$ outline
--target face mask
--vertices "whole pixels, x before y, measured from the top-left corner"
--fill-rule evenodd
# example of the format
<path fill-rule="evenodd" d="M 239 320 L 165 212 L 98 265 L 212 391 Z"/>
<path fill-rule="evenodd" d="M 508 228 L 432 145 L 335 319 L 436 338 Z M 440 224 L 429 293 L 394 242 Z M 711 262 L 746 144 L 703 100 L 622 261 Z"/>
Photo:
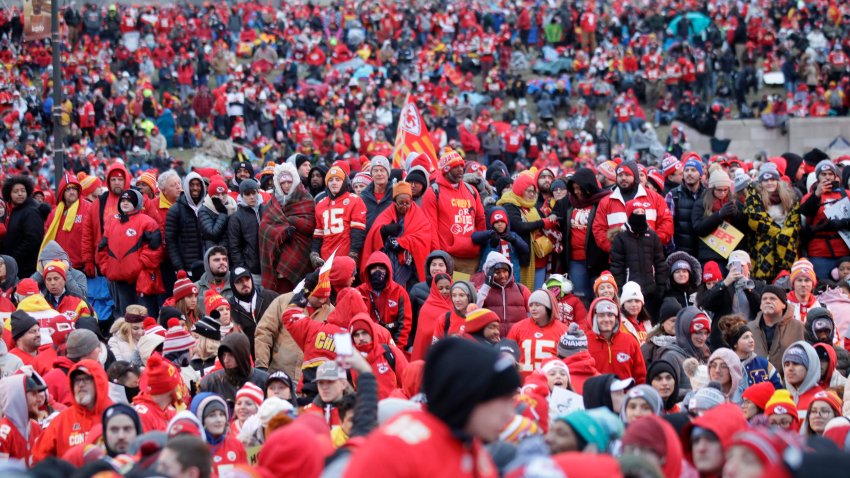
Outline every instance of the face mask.
<path fill-rule="evenodd" d="M 125 387 L 125 392 L 127 399 L 129 403 L 132 403 L 135 396 L 139 394 L 140 390 L 140 387 Z"/>
<path fill-rule="evenodd" d="M 382 291 L 386 285 L 386 272 L 382 270 L 373 270 L 370 274 L 370 283 L 373 289 L 378 292 Z"/>
<path fill-rule="evenodd" d="M 632 214 L 628 220 L 629 225 L 634 232 L 638 233 L 642 233 L 647 231 L 648 227 L 646 216 L 642 214 Z"/>

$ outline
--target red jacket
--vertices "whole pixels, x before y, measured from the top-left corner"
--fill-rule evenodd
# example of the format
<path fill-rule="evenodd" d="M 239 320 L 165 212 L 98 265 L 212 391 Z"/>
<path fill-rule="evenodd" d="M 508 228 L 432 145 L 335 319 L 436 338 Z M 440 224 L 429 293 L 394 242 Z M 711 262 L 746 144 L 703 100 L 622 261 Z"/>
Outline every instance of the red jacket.
<path fill-rule="evenodd" d="M 51 370 L 43 376 L 44 380 L 47 383 L 49 395 L 56 401 L 68 407 L 72 406 L 73 402 L 72 392 L 69 382 L 68 371 L 76 364 L 65 356 L 60 356 L 54 361 L 52 370 Z"/>
<path fill-rule="evenodd" d="M 316 321 L 302 314 L 303 310 L 298 308 L 291 308 L 282 316 L 283 325 L 304 354 L 302 365 L 303 369 L 315 367 L 328 360 L 335 360 L 336 356 L 334 340 L 334 333 L 347 333 L 347 322 L 337 314 L 330 313 L 326 322 Z"/>
<path fill-rule="evenodd" d="M 97 249 L 107 225 L 115 222 L 118 212 L 118 203 L 119 195 L 110 192 L 106 192 L 92 202 L 84 221 L 82 239 L 82 260 L 84 264 L 90 264 L 94 266 Z M 123 164 L 115 163 L 108 168 L 104 184 L 108 186 L 110 177 L 119 172 L 123 173 L 124 183 L 123 190 L 130 189 L 130 177 Z M 101 204 L 104 200 L 103 214 L 101 216 Z"/>
<path fill-rule="evenodd" d="M 37 462 L 49 456 L 62 456 L 73 446 L 84 443 L 93 427 L 100 424 L 103 411 L 113 403 L 108 394 L 108 379 L 105 371 L 99 363 L 88 359 L 84 359 L 77 363 L 69 372 L 69 376 L 79 369 L 85 369 L 94 379 L 96 393 L 94 409 L 90 410 L 80 405 L 72 398 L 72 405 L 58 414 L 37 441 L 33 453 L 33 461 Z"/>
<path fill-rule="evenodd" d="M 408 346 L 408 339 L 412 324 L 412 305 L 407 291 L 392 279 L 392 267 L 388 257 L 384 252 L 376 251 L 371 254 L 361 270 L 361 277 L 362 283 L 357 289 L 362 294 L 372 320 L 389 330 L 394 341 L 400 349 L 405 350 Z M 385 288 L 379 293 L 374 292 L 370 283 L 368 272 L 369 267 L 378 264 L 383 264 L 390 273 Z"/>
<path fill-rule="evenodd" d="M 475 438 L 468 443 L 459 440 L 441 420 L 425 411 L 413 411 L 404 413 L 392 419 L 370 434 L 359 449 L 353 455 L 344 476 L 346 478 L 387 478 L 401 476 L 408 478 L 452 477 L 457 478 L 494 478 L 498 476 L 498 471 L 479 440 Z"/>
<path fill-rule="evenodd" d="M 389 397 L 393 390 L 402 386 L 402 377 L 407 366 L 408 362 L 401 350 L 381 339 L 381 335 L 375 332 L 375 324 L 366 313 L 360 313 L 352 319 L 348 329 L 353 331 L 356 323 L 368 329 L 369 333 L 373 338 L 371 343 L 356 348 L 363 355 L 371 366 L 377 382 L 379 400 Z M 387 356 L 389 351 L 394 358 L 394 364 L 390 363 Z M 352 370 L 352 383 L 356 383 L 356 373 Z"/>
<path fill-rule="evenodd" d="M 818 230 L 810 241 L 808 247 L 808 257 L 829 258 L 835 258 L 850 255 L 850 250 L 836 230 Z M 846 197 L 846 193 L 843 191 L 823 193 L 819 199 L 812 191 L 802 198 L 800 211 L 806 218 L 806 222 L 817 229 L 828 221 L 824 211 L 824 206 L 829 205 Z"/>
<path fill-rule="evenodd" d="M 480 196 L 474 188 L 465 183 L 453 185 L 441 174 L 437 174 L 436 186 L 439 190 L 438 196 L 433 187 L 429 187 L 423 196 L 422 207 L 432 225 L 435 225 L 435 234 L 432 234 L 432 250 L 443 250 L 457 258 L 476 258 L 479 254 L 479 247 L 473 243 L 471 237 L 473 232 L 486 229 L 484 210 Z"/>
<path fill-rule="evenodd" d="M 133 407 L 138 414 L 143 427 L 144 432 L 157 431 L 162 431 L 166 430 L 169 422 L 176 414 L 176 410 L 170 406 L 163 410 L 147 393 L 143 392 L 133 398 Z"/>
<path fill-rule="evenodd" d="M 638 384 L 646 382 L 646 366 L 636 338 L 630 334 L 622 333 L 616 328 L 610 340 L 606 340 L 595 332 L 591 332 L 588 336 L 588 351 L 594 360 L 599 373 L 613 373 L 621 379 L 632 377 Z"/>
<path fill-rule="evenodd" d="M 13 348 L 8 352 L 17 356 L 23 361 L 24 365 L 29 365 L 33 367 L 36 372 L 43 376 L 47 374 L 52 368 L 54 362 L 57 357 L 56 351 L 51 344 L 47 344 L 40 346 L 35 356 L 29 354 L 16 347 Z"/>
<path fill-rule="evenodd" d="M 436 329 L 439 324 L 441 334 L 444 327 L 446 314 L 453 309 L 451 300 L 442 296 L 437 285 L 437 280 L 432 279 L 429 295 L 420 309 L 417 322 L 416 333 L 411 356 L 411 360 L 424 360 L 427 351 L 432 343 L 436 333 Z"/>
<path fill-rule="evenodd" d="M 568 326 L 556 319 L 557 312 L 553 310 L 549 321 L 545 326 L 541 327 L 530 317 L 514 324 L 508 333 L 507 338 L 516 341 L 520 349 L 520 372 L 525 377 L 539 367 L 546 358 L 557 357 L 557 346 L 561 337 L 568 331 Z"/>
<path fill-rule="evenodd" d="M 572 390 L 579 394 L 583 394 L 583 386 L 587 379 L 601 374 L 596 368 L 596 364 L 594 358 L 585 350 L 563 358 L 569 369 L 570 377 L 570 383 Z"/>
<path fill-rule="evenodd" d="M 585 305 L 578 297 L 573 294 L 568 294 L 558 300 L 558 320 L 568 325 L 573 322 L 577 323 L 582 330 L 586 333 L 591 330 L 591 326 L 587 318 L 587 311 Z"/>
<path fill-rule="evenodd" d="M 63 230 L 63 224 L 68 213 L 68 207 L 64 208 L 62 217 L 58 218 L 59 222 L 54 239 L 66 252 L 70 259 L 72 267 L 79 269 L 83 267 L 82 244 L 82 238 L 84 226 L 84 220 L 88 215 L 91 205 L 89 202 L 80 198 L 77 203 L 78 204 L 75 218 L 70 231 Z M 80 189 L 80 183 L 78 179 L 72 175 L 66 174 L 60 184 L 58 201 L 63 201 L 64 193 L 69 185 L 75 185 Z M 45 222 L 45 234 L 49 230 L 58 209 L 55 206 Z"/>
<path fill-rule="evenodd" d="M 223 472 L 238 464 L 248 465 L 248 459 L 246 451 L 242 443 L 232 434 L 227 434 L 221 443 L 210 446 L 213 460 L 212 477 L 221 476 Z"/>
<path fill-rule="evenodd" d="M 599 247 L 609 253 L 612 245 L 608 238 L 608 229 L 618 228 L 627 222 L 626 206 L 620 188 L 615 188 L 612 194 L 608 195 L 599 202 L 592 227 L 593 234 Z M 653 191 L 646 189 L 642 186 L 638 186 L 638 190 L 634 199 L 644 199 L 649 205 L 645 207 L 648 226 L 655 231 L 663 244 L 668 244 L 673 237 L 673 218 L 662 196 Z"/>
<path fill-rule="evenodd" d="M 36 421 L 29 418 L 25 388 L 26 375 L 19 374 L 3 379 L 0 383 L 0 406 L 3 410 L 4 416 L 0 422 L 0 461 L 6 461 L 10 459 L 17 459 L 26 461 L 27 465 L 32 465 L 31 458 L 31 451 L 37 439 L 41 433 L 41 428 Z"/>
<path fill-rule="evenodd" d="M 106 278 L 112 281 L 119 281 L 136 283 L 140 276 L 147 271 L 158 270 L 162 255 L 161 238 L 159 226 L 153 219 L 146 215 L 141 213 L 142 202 L 125 220 L 112 221 L 107 227 L 97 253 L 98 266 Z M 139 201 L 143 200 L 139 192 Z"/>

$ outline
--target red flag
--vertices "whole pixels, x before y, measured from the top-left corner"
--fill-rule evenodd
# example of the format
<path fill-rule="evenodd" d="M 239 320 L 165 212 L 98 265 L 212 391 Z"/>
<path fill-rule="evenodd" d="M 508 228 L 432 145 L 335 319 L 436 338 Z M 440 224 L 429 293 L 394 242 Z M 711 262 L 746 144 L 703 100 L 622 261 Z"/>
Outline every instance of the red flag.
<path fill-rule="evenodd" d="M 431 140 L 426 126 L 418 109 L 408 96 L 400 115 L 392 159 L 393 168 L 404 168 L 406 159 L 409 153 L 418 152 L 427 156 L 431 164 L 429 169 L 432 173 L 436 169 L 437 161 L 437 156 L 435 148 Z"/>

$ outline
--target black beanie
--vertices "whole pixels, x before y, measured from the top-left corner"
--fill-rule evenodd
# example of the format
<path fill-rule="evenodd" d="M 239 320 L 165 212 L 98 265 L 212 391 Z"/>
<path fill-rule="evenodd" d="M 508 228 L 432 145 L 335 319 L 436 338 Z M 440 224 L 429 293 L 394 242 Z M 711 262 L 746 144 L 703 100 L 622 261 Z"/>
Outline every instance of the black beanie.
<path fill-rule="evenodd" d="M 13 340 L 16 341 L 28 332 L 33 326 L 38 325 L 37 320 L 22 310 L 17 310 L 11 314 L 11 332 Z"/>
<path fill-rule="evenodd" d="M 776 295 L 783 304 L 787 307 L 787 298 L 786 293 L 784 289 L 778 286 L 770 284 L 764 287 L 762 293 L 762 297 L 766 293 L 770 293 Z"/>
<path fill-rule="evenodd" d="M 235 163 L 234 166 L 234 174 L 236 173 L 241 169 L 245 169 L 250 173 L 250 177 L 254 177 L 254 171 L 253 166 L 250 162 L 246 161 L 240 161 L 242 162 Z"/>
<path fill-rule="evenodd" d="M 420 170 L 413 170 L 407 174 L 406 178 L 405 178 L 407 182 L 416 182 L 423 185 L 427 187 L 428 186 L 428 182 L 426 178 L 424 173 Z"/>
<path fill-rule="evenodd" d="M 136 191 L 132 190 L 126 190 L 121 193 L 120 197 L 119 202 L 126 200 L 133 204 L 134 208 L 138 208 L 140 203 L 140 194 L 136 194 Z"/>
<path fill-rule="evenodd" d="M 675 318 L 678 314 L 678 313 L 682 308 L 681 304 L 673 297 L 666 297 L 663 301 L 659 311 L 658 322 L 661 323 L 672 317 Z"/>
<path fill-rule="evenodd" d="M 107 439 L 108 421 L 118 415 L 126 415 L 131 419 L 135 427 L 137 436 L 141 435 L 144 432 L 140 418 L 135 409 L 129 405 L 120 403 L 116 403 L 106 408 L 103 413 L 102 418 L 102 431 L 107 454 L 112 457 L 118 456 L 118 451 L 110 450 L 108 446 L 109 441 Z"/>
<path fill-rule="evenodd" d="M 454 431 L 463 430 L 472 412 L 476 406 L 493 399 L 513 395 L 520 386 L 520 379 L 512 358 L 500 354 L 496 349 L 458 338 L 448 338 L 435 343 L 428 352 L 423 377 L 422 390 L 427 398 L 427 410 L 436 416 Z"/>
<path fill-rule="evenodd" d="M 172 318 L 176 318 L 180 320 L 185 320 L 185 318 L 180 310 L 174 307 L 169 306 L 165 306 L 160 309 L 158 324 L 167 329 L 168 327 L 168 321 Z"/>

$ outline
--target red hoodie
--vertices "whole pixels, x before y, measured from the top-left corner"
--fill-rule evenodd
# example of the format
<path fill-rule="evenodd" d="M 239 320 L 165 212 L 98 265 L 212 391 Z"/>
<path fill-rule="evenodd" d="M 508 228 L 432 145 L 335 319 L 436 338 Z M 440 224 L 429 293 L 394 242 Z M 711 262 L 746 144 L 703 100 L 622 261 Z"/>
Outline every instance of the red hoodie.
<path fill-rule="evenodd" d="M 435 334 L 435 328 L 438 323 L 443 326 L 446 313 L 452 310 L 452 305 L 450 299 L 442 296 L 437 285 L 439 275 L 447 277 L 451 283 L 451 277 L 444 274 L 439 274 L 432 279 L 429 295 L 419 312 L 416 331 L 411 358 L 413 360 L 424 360 L 426 353 L 432 342 Z"/>
<path fill-rule="evenodd" d="M 408 338 L 411 330 L 412 320 L 412 305 L 407 291 L 392 279 L 392 267 L 388 257 L 384 252 L 376 251 L 371 254 L 361 270 L 361 279 L 363 283 L 357 288 L 363 296 L 372 320 L 388 329 L 399 349 L 405 350 L 408 346 Z M 388 272 L 386 287 L 379 293 L 373 291 L 369 278 L 369 267 L 378 264 L 385 266 Z"/>
<path fill-rule="evenodd" d="M 579 394 L 583 394 L 583 386 L 587 379 L 601 374 L 596 368 L 596 363 L 593 357 L 586 351 L 582 351 L 564 358 L 563 361 L 568 365 L 570 376 L 570 381 L 573 391 Z"/>
<path fill-rule="evenodd" d="M 425 362 L 422 360 L 415 360 L 409 362 L 401 375 L 402 385 L 391 393 L 390 398 L 400 398 L 408 400 L 420 393 L 422 382 Z"/>
<path fill-rule="evenodd" d="M 93 201 L 84 220 L 82 238 L 82 260 L 86 267 L 94 267 L 97 249 L 104 231 L 113 222 L 117 222 L 118 206 L 120 194 L 113 194 L 110 190 Z M 108 168 L 104 184 L 108 188 L 110 178 L 117 173 L 123 173 L 124 183 L 122 190 L 130 189 L 130 177 L 123 164 L 116 162 Z M 104 200 L 103 214 L 101 216 L 101 204 Z"/>
<path fill-rule="evenodd" d="M 594 311 L 597 303 L 602 300 L 611 300 L 609 299 L 598 298 L 592 302 L 590 307 L 592 319 L 592 330 L 588 335 L 588 352 L 593 357 L 598 371 L 603 374 L 614 373 L 619 379 L 632 378 L 640 385 L 646 381 L 646 365 L 637 339 L 630 334 L 621 332 L 619 323 L 621 319 L 618 312 L 617 320 L 611 337 L 608 341 L 598 333 L 598 327 Z"/>
<path fill-rule="evenodd" d="M 108 394 L 108 379 L 106 373 L 101 365 L 95 361 L 84 359 L 73 366 L 69 372 L 69 380 L 76 370 L 83 371 L 93 377 L 96 392 L 94 409 L 90 410 L 77 403 L 72 395 L 72 405 L 58 414 L 53 420 L 38 440 L 33 453 L 33 462 L 37 462 L 49 456 L 63 456 L 71 447 L 85 442 L 90 432 L 95 425 L 100 425 L 103 411 L 113 403 Z"/>
<path fill-rule="evenodd" d="M 349 328 L 352 334 L 357 330 L 366 329 L 372 339 L 370 343 L 363 345 L 355 346 L 371 366 L 377 382 L 379 400 L 388 397 L 398 387 L 403 386 L 402 378 L 408 362 L 401 350 L 385 341 L 376 330 L 376 325 L 366 313 L 360 313 L 352 319 Z M 352 383 L 357 384 L 356 373 L 352 371 Z M 393 356 L 395 364 L 390 363 L 389 354 Z"/>
<path fill-rule="evenodd" d="M 294 476 L 306 478 L 318 478 L 324 467 L 324 461 L 334 450 L 330 437 L 330 431 L 320 416 L 308 415 L 301 416 L 291 424 L 274 431 L 268 438 L 258 454 L 256 470 L 260 473 L 263 478 L 280 478 Z"/>
<path fill-rule="evenodd" d="M 59 222 L 54 239 L 68 255 L 73 268 L 79 269 L 83 267 L 82 244 L 82 238 L 84 226 L 84 221 L 92 204 L 80 197 L 77 202 L 77 211 L 70 231 L 64 231 L 63 226 L 70 209 L 66 206 L 61 217 L 56 218 Z M 74 176 L 70 174 L 65 174 L 60 184 L 58 197 L 58 201 L 62 202 L 64 197 L 65 190 L 70 186 L 75 185 L 79 193 L 82 189 L 79 180 Z M 57 212 L 57 207 L 53 208 L 44 224 L 45 230 L 45 234 L 49 230 Z"/>
<path fill-rule="evenodd" d="M 479 247 L 473 243 L 471 237 L 473 232 L 486 230 L 486 225 L 484 211 L 480 196 L 473 188 L 465 183 L 453 185 L 441 174 L 437 174 L 436 184 L 439 189 L 439 197 L 434 191 L 433 186 L 427 189 L 422 198 L 422 206 L 432 225 L 436 225 L 436 233 L 432 235 L 432 250 L 444 250 L 456 258 L 477 258 L 479 254 Z"/>
<path fill-rule="evenodd" d="M 72 406 L 73 396 L 69 382 L 68 371 L 76 364 L 65 356 L 60 356 L 54 361 L 52 370 L 45 374 L 43 378 L 47 385 L 50 396 L 67 407 Z"/>

